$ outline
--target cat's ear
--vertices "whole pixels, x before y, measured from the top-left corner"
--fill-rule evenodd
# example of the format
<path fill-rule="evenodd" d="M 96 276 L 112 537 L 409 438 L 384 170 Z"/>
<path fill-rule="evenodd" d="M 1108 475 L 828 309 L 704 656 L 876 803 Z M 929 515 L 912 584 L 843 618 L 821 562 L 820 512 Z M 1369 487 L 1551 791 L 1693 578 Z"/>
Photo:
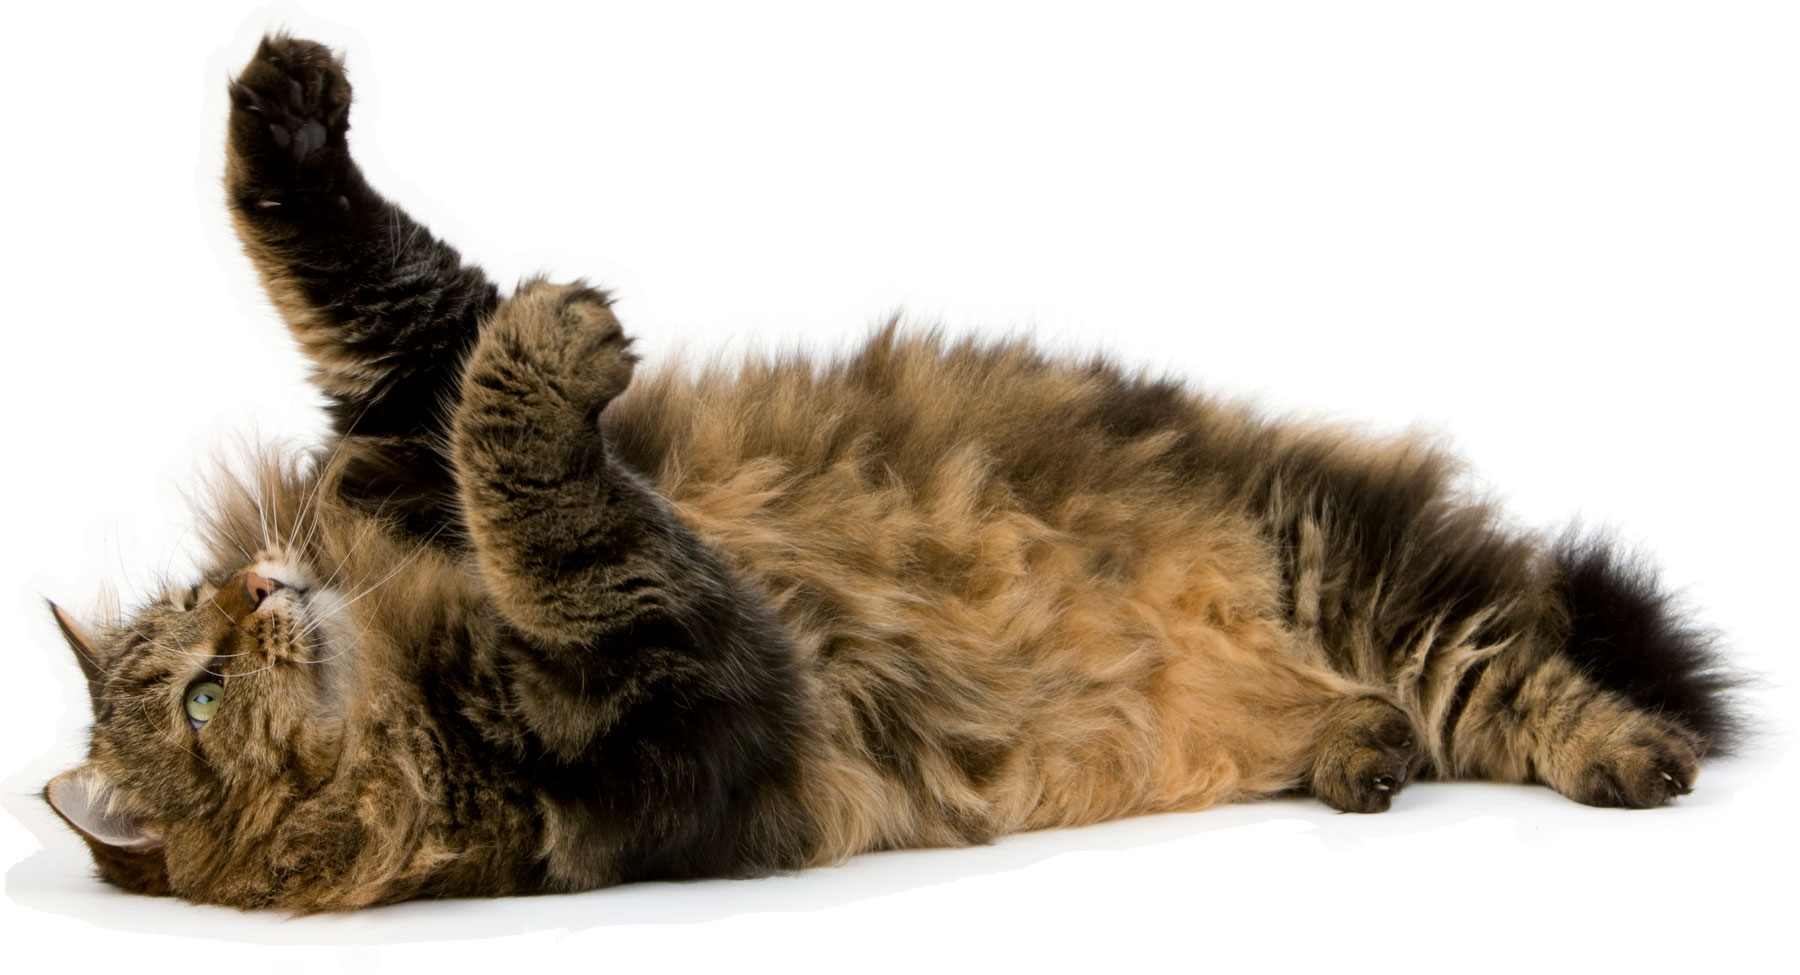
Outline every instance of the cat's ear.
<path fill-rule="evenodd" d="M 84 765 L 54 777 L 46 788 L 44 796 L 54 810 L 74 828 L 89 838 L 104 845 L 131 852 L 145 852 L 160 847 L 162 840 L 146 830 L 139 819 L 120 809 L 117 790 L 107 776 L 90 765 Z"/>
<path fill-rule="evenodd" d="M 99 664 L 101 658 L 88 628 L 56 604 L 47 601 L 59 629 L 70 646 L 87 681 L 91 702 L 98 702 L 105 675 Z"/>

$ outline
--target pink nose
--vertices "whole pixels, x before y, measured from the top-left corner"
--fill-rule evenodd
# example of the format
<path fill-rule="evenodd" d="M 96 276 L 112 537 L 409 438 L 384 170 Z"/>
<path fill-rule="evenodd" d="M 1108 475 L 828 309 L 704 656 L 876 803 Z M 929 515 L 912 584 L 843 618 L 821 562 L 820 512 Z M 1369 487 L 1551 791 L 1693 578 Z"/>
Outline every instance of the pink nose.
<path fill-rule="evenodd" d="M 245 591 L 248 596 L 253 607 L 258 605 L 276 590 L 277 584 L 265 577 L 251 570 L 245 570 L 243 574 L 243 582 Z"/>
<path fill-rule="evenodd" d="M 223 585 L 213 600 L 226 617 L 235 623 L 258 608 L 268 597 L 282 588 L 281 584 L 246 568 Z"/>

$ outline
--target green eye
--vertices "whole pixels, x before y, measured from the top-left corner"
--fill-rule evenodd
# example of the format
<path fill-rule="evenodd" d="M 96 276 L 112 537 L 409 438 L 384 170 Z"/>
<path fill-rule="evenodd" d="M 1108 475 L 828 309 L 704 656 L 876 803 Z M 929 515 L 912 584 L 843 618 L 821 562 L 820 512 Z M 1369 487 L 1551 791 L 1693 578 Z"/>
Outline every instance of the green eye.
<path fill-rule="evenodd" d="M 194 683 L 188 690 L 186 696 L 186 712 L 195 729 L 206 723 L 215 713 L 222 699 L 223 689 L 221 684 L 209 681 Z"/>

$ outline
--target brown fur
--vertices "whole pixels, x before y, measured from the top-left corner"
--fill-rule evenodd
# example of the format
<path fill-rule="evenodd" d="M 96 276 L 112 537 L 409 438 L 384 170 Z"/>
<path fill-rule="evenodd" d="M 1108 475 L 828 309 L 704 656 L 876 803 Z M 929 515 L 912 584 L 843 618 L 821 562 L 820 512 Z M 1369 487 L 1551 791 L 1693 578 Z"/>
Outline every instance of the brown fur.
<path fill-rule="evenodd" d="M 51 782 L 49 800 L 88 840 L 104 878 L 132 890 L 243 906 L 336 911 L 418 896 L 573 890 L 628 880 L 791 869 L 885 848 L 978 844 L 1005 833 L 1207 806 L 1306 788 L 1340 810 L 1379 812 L 1417 775 L 1543 782 L 1583 802 L 1651 807 L 1691 788 L 1698 760 L 1723 730 L 1713 661 L 1652 590 L 1571 549 L 1505 530 L 1487 505 L 1458 495 L 1455 464 L 1429 445 L 1283 423 L 1097 362 L 1053 361 L 1021 343 L 982 346 L 888 327 L 840 362 L 795 357 L 692 372 L 673 364 L 639 375 L 605 294 L 531 281 L 506 301 L 429 234 L 366 231 L 401 214 L 363 184 L 342 142 L 350 88 L 328 50 L 271 38 L 236 86 L 228 180 L 240 235 L 333 404 L 337 435 L 313 456 L 226 479 L 201 513 L 210 549 L 204 583 L 95 630 L 58 615 L 94 690 L 95 732 L 89 762 Z M 1619 607 L 1667 679 L 1596 657 L 1618 627 L 1587 609 L 1598 596 Z M 198 730 L 183 715 L 184 692 L 219 674 L 225 701 Z M 400 278 L 361 279 L 363 267 L 388 268 L 427 291 L 385 304 Z M 289 573 L 287 595 L 245 588 L 251 571 Z M 411 251 L 364 253 L 394 239 Z"/>
<path fill-rule="evenodd" d="M 946 350 L 931 338 L 902 339 L 890 328 L 853 362 L 821 370 L 801 361 L 751 368 L 741 377 L 665 375 L 647 380 L 614 409 L 615 430 L 655 429 L 664 441 L 652 477 L 689 522 L 768 592 L 792 629 L 824 710 L 808 804 L 828 829 L 827 859 L 870 848 L 975 842 L 1020 829 L 1090 822 L 1143 812 L 1191 808 L 1293 788 L 1304 783 L 1318 723 L 1352 685 L 1297 653 L 1283 625 L 1276 565 L 1249 518 L 1209 491 L 1184 488 L 1161 469 L 1168 438 L 1125 446 L 1070 426 L 1102 392 L 1090 372 L 1044 363 L 1024 348 Z M 1033 505 L 1019 452 L 1056 451 L 1067 466 L 1053 474 L 1075 488 Z"/>

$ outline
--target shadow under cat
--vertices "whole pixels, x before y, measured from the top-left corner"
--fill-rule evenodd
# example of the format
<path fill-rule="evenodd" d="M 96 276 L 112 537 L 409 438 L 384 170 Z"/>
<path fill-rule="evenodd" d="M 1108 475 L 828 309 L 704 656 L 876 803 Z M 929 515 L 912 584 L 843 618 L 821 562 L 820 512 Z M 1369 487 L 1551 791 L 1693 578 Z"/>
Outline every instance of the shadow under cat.
<path fill-rule="evenodd" d="M 1487 783 L 1422 783 L 1410 792 L 1404 813 L 1379 817 L 1340 814 L 1303 796 L 1008 836 L 977 848 L 890 851 L 859 856 L 839 866 L 755 879 L 640 883 L 565 895 L 405 902 L 346 914 L 290 917 L 128 894 L 92 879 L 84 854 L 37 798 L 8 789 L 6 807 L 48 844 L 7 871 L 6 895 L 22 907 L 117 930 L 270 945 L 394 945 L 430 941 L 457 941 L 640 925 L 697 925 L 745 915 L 813 913 L 948 884 L 1038 869 L 1067 856 L 1157 853 L 1156 870 L 1175 876 L 1191 866 L 1206 866 L 1218 883 L 1222 872 L 1253 869 L 1265 854 L 1301 846 L 1325 877 L 1335 869 L 1332 862 L 1378 844 L 1398 864 L 1416 855 L 1431 834 L 1481 834 L 1484 844 L 1536 849 L 1560 844 L 1564 833 L 1667 834 L 1671 815 L 1704 815 L 1714 807 L 1728 805 L 1756 775 L 1751 762 L 1741 759 L 1716 763 L 1709 772 L 1710 787 L 1652 822 L 1627 811 L 1568 805 L 1549 792 Z M 1121 885 L 1143 875 L 1126 869 L 1118 874 Z M 1099 908 L 1108 895 L 1088 890 Z"/>

